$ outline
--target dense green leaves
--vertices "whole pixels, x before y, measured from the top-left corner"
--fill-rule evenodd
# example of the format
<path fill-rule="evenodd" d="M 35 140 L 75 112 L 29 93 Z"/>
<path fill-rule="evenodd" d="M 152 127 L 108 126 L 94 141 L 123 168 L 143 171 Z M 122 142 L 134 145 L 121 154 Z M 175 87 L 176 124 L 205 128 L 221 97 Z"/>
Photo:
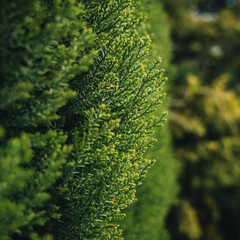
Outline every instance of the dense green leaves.
<path fill-rule="evenodd" d="M 19 131 L 40 126 L 44 127 L 50 125 L 51 121 L 58 118 L 55 112 L 74 94 L 67 87 L 68 80 L 78 73 L 85 69 L 91 59 L 91 54 L 87 55 L 85 50 L 92 41 L 93 37 L 90 30 L 86 28 L 84 22 L 75 20 L 83 17 L 84 11 L 82 5 L 71 4 L 66 8 L 56 3 L 54 8 L 49 11 L 46 6 L 36 3 L 30 2 L 20 7 L 15 3 L 4 3 L 3 7 L 5 13 L 2 17 L 1 33 L 5 33 L 1 37 L 1 72 L 2 76 L 1 87 L 1 106 L 0 104 L 1 114 L 6 117 L 1 119 L 1 123 L 6 128 L 6 134 L 10 136 L 14 135 L 13 131 Z M 11 11 L 11 15 L 6 13 Z"/>
<path fill-rule="evenodd" d="M 153 148 L 149 149 L 144 156 L 150 159 L 155 159 L 156 161 L 153 167 L 149 171 L 146 179 L 141 186 L 138 187 L 136 193 L 137 201 L 131 206 L 129 206 L 126 212 L 126 218 L 122 221 L 121 225 L 123 228 L 123 234 L 126 239 L 136 240 L 145 239 L 169 239 L 169 237 L 165 227 L 165 219 L 169 208 L 174 201 L 176 196 L 177 188 L 176 178 L 177 174 L 177 168 L 176 161 L 172 155 L 171 138 L 167 125 L 162 128 L 155 129 L 154 137 L 157 139 L 157 143 L 155 143 Z M 153 0 L 143 1 L 142 7 L 147 17 L 147 21 L 148 25 L 147 30 L 151 34 L 152 42 L 150 49 L 150 56 L 152 57 L 160 55 L 162 57 L 164 66 L 167 68 L 170 60 L 171 50 L 170 33 L 167 24 L 166 16 L 163 10 L 160 2 Z M 167 108 L 165 104 L 158 107 L 156 112 L 152 113 L 152 117 L 161 115 L 161 112 Z"/>
<path fill-rule="evenodd" d="M 65 7 L 58 1 L 51 7 L 44 3 L 29 1 L 3 1 L 1 9 L 1 23 L 0 32 L 1 64 L 0 71 L 1 75 L 0 108 L 0 124 L 4 132 L 1 137 L 1 196 L 1 239 L 10 239 L 11 237 L 21 239 L 37 238 L 36 234 L 30 234 L 35 231 L 40 232 L 36 226 L 42 226 L 51 218 L 55 218 L 60 215 L 56 211 L 58 207 L 52 204 L 46 204 L 50 197 L 49 191 L 52 186 L 61 175 L 60 169 L 70 151 L 70 147 L 65 144 L 67 136 L 57 127 L 56 121 L 59 117 L 57 113 L 58 109 L 64 105 L 70 97 L 76 95 L 68 87 L 67 83 L 70 78 L 86 69 L 95 52 L 84 50 L 90 46 L 94 36 L 83 21 L 75 21 L 82 19 L 84 13 L 83 6 L 72 2 Z"/>
<path fill-rule="evenodd" d="M 11 139 L 4 144 L 4 139 L 2 136 L 0 153 L 1 159 L 1 180 L 1 193 L 0 197 L 1 211 L 1 230 L 0 235 L 2 239 L 9 239 L 9 236 L 14 233 L 15 235 L 26 239 L 33 230 L 33 227 L 37 225 L 43 226 L 49 218 L 49 213 L 45 213 L 44 203 L 51 197 L 47 191 L 49 188 L 62 173 L 58 170 L 64 162 L 66 157 L 69 152 L 69 148 L 63 145 L 66 139 L 61 133 L 57 134 L 51 131 L 46 134 L 37 134 L 30 137 L 25 134 L 18 138 Z M 54 218 L 55 205 L 51 209 Z"/>
<path fill-rule="evenodd" d="M 143 153 L 155 142 L 150 136 L 154 127 L 161 126 L 165 115 L 161 114 L 148 120 L 148 116 L 161 102 L 164 97 L 161 90 L 165 80 L 162 75 L 163 71 L 159 66 L 160 60 L 149 61 L 148 54 L 150 38 L 146 33 L 142 15 L 137 8 L 138 1 L 125 0 L 121 1 L 55 1 L 3 1 L 1 11 L 0 43 L 1 57 L 0 125 L 5 133 L 1 141 L 1 169 L 4 173 L 1 179 L 0 201 L 4 208 L 0 214 L 2 239 L 27 239 L 50 238 L 47 234 L 53 234 L 56 239 L 120 239 L 121 231 L 113 219 L 124 217 L 121 212 L 126 206 L 135 201 L 135 189 L 145 176 L 153 161 L 143 158 Z"/>
<path fill-rule="evenodd" d="M 149 62 L 147 57 L 150 41 L 149 36 L 145 34 L 143 22 L 137 8 L 137 3 L 130 1 L 106 1 L 103 3 L 96 2 L 86 3 L 87 21 L 97 35 L 94 48 L 98 49 L 98 55 L 94 63 L 86 74 L 77 76 L 71 80 L 71 88 L 78 93 L 77 97 L 70 101 L 62 110 L 62 114 L 66 116 L 65 128 L 69 131 L 74 148 L 69 158 L 69 169 L 65 172 L 66 177 L 61 186 L 62 193 L 58 198 L 58 202 L 61 198 L 61 208 L 64 213 L 60 223 L 63 227 L 58 236 L 63 239 L 77 239 L 77 237 L 91 239 L 110 239 L 119 238 L 121 231 L 117 229 L 114 219 L 123 217 L 122 209 L 135 201 L 135 188 L 143 179 L 148 168 L 152 165 L 153 161 L 144 159 L 143 154 L 153 143 L 150 137 L 153 127 L 161 126 L 164 115 L 148 119 L 148 114 L 152 112 L 155 106 L 160 104 L 164 96 L 160 91 L 164 81 L 158 60 L 153 63 Z"/>

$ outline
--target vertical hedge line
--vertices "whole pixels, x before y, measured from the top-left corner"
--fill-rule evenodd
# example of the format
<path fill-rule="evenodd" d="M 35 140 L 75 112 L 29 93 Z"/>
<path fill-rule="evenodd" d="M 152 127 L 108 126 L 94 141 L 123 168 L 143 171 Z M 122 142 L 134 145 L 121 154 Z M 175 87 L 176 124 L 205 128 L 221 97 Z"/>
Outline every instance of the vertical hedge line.
<path fill-rule="evenodd" d="M 173 155 L 173 151 L 171 142 L 171 138 L 169 130 L 166 125 L 163 128 L 155 129 L 154 137 L 159 141 L 154 146 L 148 150 L 144 156 L 150 159 L 156 159 L 156 163 L 149 171 L 146 179 L 141 186 L 138 187 L 136 192 L 137 202 L 129 207 L 126 212 L 126 217 L 122 222 L 121 226 L 122 226 L 125 239 L 134 240 L 143 240 L 147 239 L 156 240 L 160 239 L 165 240 L 169 239 L 169 236 L 165 226 L 165 219 L 171 205 L 176 199 L 178 189 L 176 177 L 177 175 L 177 169 L 176 160 Z M 166 15 L 159 0 L 144 0 L 142 3 L 142 7 L 147 17 L 148 31 L 152 39 L 152 43 L 150 47 L 150 57 L 154 58 L 155 56 L 160 55 L 162 58 L 162 65 L 168 70 L 171 54 L 171 49 L 170 30 L 167 21 Z M 166 111 L 168 108 L 168 97 L 163 105 L 158 106 L 157 111 L 151 114 L 156 116 L 160 115 L 162 111 Z"/>
<path fill-rule="evenodd" d="M 0 156 L 1 160 L 0 167 L 0 210 L 0 239 L 18 238 L 27 239 L 34 230 L 35 226 L 43 225 L 50 219 L 58 216 L 55 212 L 57 206 L 49 204 L 47 213 L 44 206 L 51 195 L 47 191 L 61 174 L 60 169 L 70 151 L 70 147 L 66 145 L 67 134 L 56 127 L 56 120 L 60 117 L 55 113 L 75 94 L 68 88 L 67 81 L 87 66 L 92 58 L 93 52 L 87 53 L 84 49 L 92 43 L 93 35 L 82 19 L 84 13 L 83 6 L 69 1 L 68 6 L 56 1 L 54 5 L 50 6 L 43 2 L 33 1 L 10 1 L 1 2 L 0 50 L 1 54 L 0 61 L 0 72 L 1 76 L 0 87 L 0 123 L 1 129 Z"/>
<path fill-rule="evenodd" d="M 0 89 L 0 122 L 1 130 L 0 155 L 1 159 L 0 166 L 0 235 L 1 239 L 37 239 L 37 234 L 41 239 L 51 233 L 57 239 L 120 239 L 121 231 L 113 219 L 121 218 L 125 215 L 120 211 L 135 200 L 135 188 L 142 180 L 153 161 L 143 158 L 143 154 L 155 141 L 150 137 L 153 127 L 163 125 L 164 114 L 148 119 L 148 115 L 160 104 L 164 96 L 160 91 L 165 80 L 159 67 L 159 61 L 151 62 L 147 56 L 151 38 L 146 34 L 142 14 L 136 10 L 139 1 L 132 0 L 76 1 L 15 1 L 11 0 L 2 2 L 0 36 L 0 72 L 1 76 Z"/>

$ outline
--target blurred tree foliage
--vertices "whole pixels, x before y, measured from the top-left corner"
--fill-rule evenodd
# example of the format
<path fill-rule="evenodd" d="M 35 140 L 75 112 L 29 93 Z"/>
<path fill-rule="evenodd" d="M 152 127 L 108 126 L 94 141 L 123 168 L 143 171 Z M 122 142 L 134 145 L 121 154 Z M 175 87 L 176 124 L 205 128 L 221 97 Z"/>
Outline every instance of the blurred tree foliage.
<path fill-rule="evenodd" d="M 239 220 L 240 210 L 239 172 L 240 168 L 239 157 L 239 146 L 240 142 L 239 131 L 240 113 L 239 82 L 240 58 L 238 53 L 240 48 L 239 40 L 240 32 L 240 1 L 209 1 L 201 0 L 189 1 L 185 0 L 175 1 L 164 1 L 164 5 L 168 13 L 172 31 L 172 37 L 174 41 L 173 56 L 173 64 L 169 78 L 171 83 L 170 126 L 174 141 L 175 154 L 181 166 L 181 175 L 179 179 L 181 186 L 178 204 L 173 207 L 168 217 L 167 225 L 173 239 L 201 239 L 208 240 L 231 239 L 235 240 L 240 239 L 240 224 Z"/>
<path fill-rule="evenodd" d="M 235 90 L 227 89 L 226 83 L 229 76 L 225 74 L 216 79 L 209 86 L 202 85 L 198 77 L 192 74 L 186 76 L 187 86 L 180 87 L 174 93 L 174 97 L 171 103 L 171 128 L 174 138 L 175 151 L 176 157 L 180 162 L 182 170 L 180 181 L 182 187 L 178 206 L 173 209 L 169 219 L 169 226 L 174 237 L 173 239 L 230 239 L 239 239 L 239 224 L 238 219 L 239 213 L 239 172 L 240 168 L 239 159 L 239 130 L 240 110 L 239 88 Z M 185 235 L 183 238 L 181 234 Z"/>
<path fill-rule="evenodd" d="M 214 1 L 196 0 L 190 1 L 186 0 L 174 1 L 170 0 L 170 1 L 163 0 L 166 9 L 168 13 L 172 31 L 172 37 L 174 41 L 173 58 L 173 63 L 189 65 L 193 68 L 198 68 L 198 74 L 201 74 L 203 83 L 209 83 L 220 74 L 223 72 L 229 72 L 231 75 L 230 82 L 237 82 L 239 74 L 240 57 L 237 53 L 240 49 L 239 39 L 240 33 L 240 14 L 239 16 L 240 5 L 239 1 Z"/>

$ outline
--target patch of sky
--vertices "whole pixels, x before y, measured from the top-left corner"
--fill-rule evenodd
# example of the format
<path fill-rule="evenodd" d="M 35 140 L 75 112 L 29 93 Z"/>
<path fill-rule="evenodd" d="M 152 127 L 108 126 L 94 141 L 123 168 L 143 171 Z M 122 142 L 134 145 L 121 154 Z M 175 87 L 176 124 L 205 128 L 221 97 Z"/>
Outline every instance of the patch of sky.
<path fill-rule="evenodd" d="M 226 6 L 230 8 L 234 7 L 236 4 L 236 0 L 226 0 Z"/>
<path fill-rule="evenodd" d="M 197 6 L 196 5 L 192 5 L 189 10 L 191 11 L 189 12 L 194 12 L 196 14 L 204 14 L 215 13 L 219 11 L 221 9 L 225 7 L 232 8 L 236 5 L 236 0 L 211 0 L 204 3 L 203 3 Z"/>

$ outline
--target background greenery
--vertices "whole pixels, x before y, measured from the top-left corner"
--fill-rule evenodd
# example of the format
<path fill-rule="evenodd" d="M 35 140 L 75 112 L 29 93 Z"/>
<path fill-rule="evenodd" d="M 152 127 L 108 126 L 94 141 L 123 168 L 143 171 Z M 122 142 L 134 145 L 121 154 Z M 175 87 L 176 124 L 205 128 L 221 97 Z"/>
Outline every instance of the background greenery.
<path fill-rule="evenodd" d="M 235 53 L 239 52 L 239 1 L 183 1 L 164 1 L 164 5 L 169 15 L 169 21 L 171 25 L 173 44 L 173 62 L 171 72 L 169 76 L 171 97 L 170 108 L 170 127 L 174 142 L 174 152 L 181 166 L 181 175 L 179 179 L 181 187 L 178 204 L 172 209 L 167 221 L 172 239 L 239 239 L 239 157 L 239 55 Z"/>

